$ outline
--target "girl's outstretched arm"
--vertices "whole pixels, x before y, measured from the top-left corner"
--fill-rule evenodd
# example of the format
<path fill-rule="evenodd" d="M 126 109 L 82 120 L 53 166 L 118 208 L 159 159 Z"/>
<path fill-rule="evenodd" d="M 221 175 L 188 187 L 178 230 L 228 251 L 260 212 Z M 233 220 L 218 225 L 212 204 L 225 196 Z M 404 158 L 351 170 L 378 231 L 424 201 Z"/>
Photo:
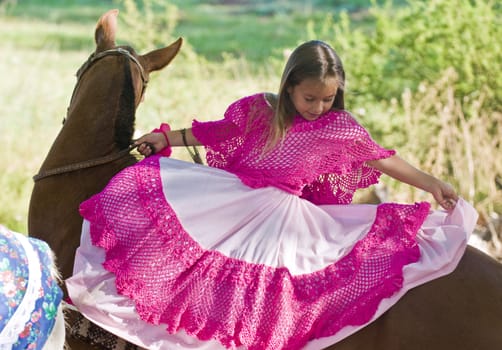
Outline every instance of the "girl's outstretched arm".
<path fill-rule="evenodd" d="M 408 184 L 428 192 L 432 194 L 436 201 L 445 209 L 453 209 L 458 199 L 458 195 L 451 185 L 440 180 L 431 175 L 416 168 L 403 159 L 396 155 L 395 155 L 388 158 L 366 162 L 367 164 L 375 168 L 383 173 L 396 179 L 397 180 Z"/>
<path fill-rule="evenodd" d="M 145 156 L 149 156 L 154 153 L 158 152 L 167 146 L 168 146 L 168 141 L 170 146 L 184 146 L 181 130 L 172 130 L 164 133 L 160 132 L 152 132 L 144 135 L 137 139 L 134 144 L 138 146 L 138 150 L 141 154 Z M 190 128 L 186 128 L 186 138 L 188 146 L 196 145 L 200 145 L 200 143 L 194 136 Z"/>

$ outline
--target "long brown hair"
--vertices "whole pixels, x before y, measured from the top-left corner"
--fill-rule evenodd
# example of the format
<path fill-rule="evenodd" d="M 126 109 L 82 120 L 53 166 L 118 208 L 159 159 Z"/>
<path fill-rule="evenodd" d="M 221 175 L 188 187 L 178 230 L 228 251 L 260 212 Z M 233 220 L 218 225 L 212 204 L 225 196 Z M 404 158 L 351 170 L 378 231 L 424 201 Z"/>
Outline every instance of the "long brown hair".
<path fill-rule="evenodd" d="M 297 112 L 287 90 L 297 85 L 306 79 L 317 79 L 322 82 L 329 77 L 336 77 L 338 86 L 334 101 L 331 109 L 344 110 L 344 95 L 345 73 L 340 59 L 332 47 L 323 41 L 313 40 L 304 43 L 297 47 L 291 54 L 287 62 L 282 75 L 278 96 L 274 104 L 275 112 L 271 122 L 266 149 L 270 149 L 285 136 L 287 130 L 292 124 L 295 116 Z"/>

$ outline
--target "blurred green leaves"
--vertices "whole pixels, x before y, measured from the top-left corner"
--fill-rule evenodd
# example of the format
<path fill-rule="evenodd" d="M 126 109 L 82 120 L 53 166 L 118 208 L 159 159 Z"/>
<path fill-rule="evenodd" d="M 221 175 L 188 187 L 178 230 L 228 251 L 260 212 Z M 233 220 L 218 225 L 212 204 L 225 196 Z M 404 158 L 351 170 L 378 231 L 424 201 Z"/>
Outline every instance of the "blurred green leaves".
<path fill-rule="evenodd" d="M 439 79 L 447 69 L 452 68 L 459 74 L 455 84 L 456 97 L 469 99 L 476 98 L 483 94 L 486 107 L 494 110 L 501 107 L 502 99 L 502 15 L 502 8 L 495 1 L 473 0 L 433 0 L 429 1 L 407 0 L 407 6 L 394 6 L 390 0 L 383 5 L 373 4 L 369 11 L 374 26 L 362 28 L 352 25 L 347 14 L 343 13 L 334 19 L 332 14 L 327 15 L 325 21 L 329 25 L 316 33 L 310 32 L 309 36 L 317 36 L 332 43 L 342 56 L 349 76 L 349 87 L 357 102 L 377 102 L 398 97 L 406 89 L 416 90 L 419 84 L 424 81 L 433 82 Z"/>

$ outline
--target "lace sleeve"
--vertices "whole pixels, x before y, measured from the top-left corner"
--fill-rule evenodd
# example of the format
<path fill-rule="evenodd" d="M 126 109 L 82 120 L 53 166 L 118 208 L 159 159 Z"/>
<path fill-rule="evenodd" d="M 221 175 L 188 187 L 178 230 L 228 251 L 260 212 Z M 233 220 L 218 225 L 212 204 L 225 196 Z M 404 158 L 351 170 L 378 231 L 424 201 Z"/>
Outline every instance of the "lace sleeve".
<path fill-rule="evenodd" d="M 364 128 L 358 124 L 354 124 L 350 129 L 351 138 L 345 138 L 343 147 L 332 154 L 325 160 L 325 168 L 329 171 L 322 174 L 313 181 L 307 184 L 303 189 L 301 197 L 306 199 L 316 204 L 347 204 L 351 202 L 355 191 L 360 188 L 368 187 L 373 184 L 378 183 L 381 172 L 367 164 L 367 161 L 387 158 L 395 154 L 395 151 L 383 148 L 375 142 Z"/>
<path fill-rule="evenodd" d="M 231 104 L 226 111 L 223 119 L 216 121 L 201 122 L 194 119 L 192 126 L 192 131 L 195 137 L 206 148 L 206 154 L 207 164 L 214 167 L 225 168 L 235 160 L 239 155 L 244 140 L 244 136 L 249 115 L 249 105 L 254 96 L 250 96 L 241 99 Z"/>
<path fill-rule="evenodd" d="M 326 204 L 347 204 L 351 203 L 355 190 L 367 187 L 378 182 L 381 172 L 371 167 L 365 165 L 360 168 L 345 174 L 335 174 L 333 173 L 320 175 L 316 180 L 306 185 L 303 189 L 301 197 L 308 200 L 317 205 Z"/>

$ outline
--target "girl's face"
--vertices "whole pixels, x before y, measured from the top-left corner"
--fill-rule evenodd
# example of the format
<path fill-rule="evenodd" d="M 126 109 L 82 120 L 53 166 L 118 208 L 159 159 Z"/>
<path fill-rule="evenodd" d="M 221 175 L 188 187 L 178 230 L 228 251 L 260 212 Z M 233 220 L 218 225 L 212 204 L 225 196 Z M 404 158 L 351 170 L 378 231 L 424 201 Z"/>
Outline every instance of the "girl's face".
<path fill-rule="evenodd" d="M 296 110 L 304 119 L 311 121 L 315 120 L 325 113 L 330 110 L 334 101 L 338 86 L 336 77 L 328 77 L 322 82 L 316 79 L 305 79 L 299 84 L 288 88 L 287 91 Z"/>

